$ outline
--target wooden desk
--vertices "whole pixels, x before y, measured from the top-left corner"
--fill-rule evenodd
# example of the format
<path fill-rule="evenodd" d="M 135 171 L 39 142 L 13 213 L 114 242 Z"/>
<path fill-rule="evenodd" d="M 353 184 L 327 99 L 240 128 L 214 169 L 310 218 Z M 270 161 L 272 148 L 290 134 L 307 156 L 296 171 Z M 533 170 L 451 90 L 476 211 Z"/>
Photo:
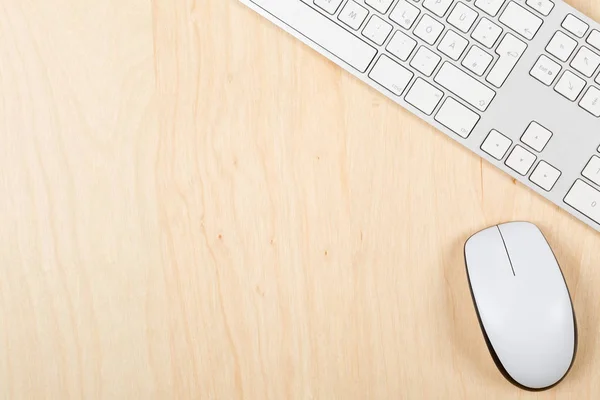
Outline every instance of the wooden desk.
<path fill-rule="evenodd" d="M 598 398 L 600 390 L 600 235 L 536 195 L 364 85 L 233 0 L 25 1 L 5 0 L 0 8 L 0 224 L 0 399 L 476 399 Z M 463 241 L 477 229 L 508 220 L 531 220 L 543 229 L 562 264 L 579 317 L 579 355 L 571 374 L 559 387 L 540 395 L 512 388 L 496 370 L 482 339 L 469 295 L 462 255 Z M 600 2 L 584 0 L 573 3 L 600 21 Z"/>

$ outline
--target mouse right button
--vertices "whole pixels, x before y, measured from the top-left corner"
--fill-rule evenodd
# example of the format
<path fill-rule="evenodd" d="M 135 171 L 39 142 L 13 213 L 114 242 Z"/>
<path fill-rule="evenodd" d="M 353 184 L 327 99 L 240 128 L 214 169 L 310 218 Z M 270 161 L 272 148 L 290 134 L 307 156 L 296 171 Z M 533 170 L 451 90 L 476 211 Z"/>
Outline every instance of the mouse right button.
<path fill-rule="evenodd" d="M 498 226 L 504 241 L 516 275 L 521 275 L 521 278 L 532 278 L 533 282 L 537 281 L 546 285 L 548 279 L 555 280 L 562 285 L 564 284 L 558 263 L 548 243 L 540 230 L 533 224 L 526 222 L 514 222 L 503 224 Z M 543 277 L 543 282 L 539 280 Z"/>

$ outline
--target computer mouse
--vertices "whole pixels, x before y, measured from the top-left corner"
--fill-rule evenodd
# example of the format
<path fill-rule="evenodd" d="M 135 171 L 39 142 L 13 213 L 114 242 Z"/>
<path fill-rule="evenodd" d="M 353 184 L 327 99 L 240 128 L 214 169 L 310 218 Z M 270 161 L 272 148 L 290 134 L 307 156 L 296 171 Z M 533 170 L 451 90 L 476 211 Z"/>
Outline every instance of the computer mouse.
<path fill-rule="evenodd" d="M 535 391 L 544 390 L 554 386 L 566 376 L 574 362 L 577 348 L 577 329 L 576 318 L 570 295 L 560 267 L 545 237 L 535 225 L 527 222 L 513 222 L 491 227 L 475 234 L 467 240 L 464 250 L 467 275 L 473 301 L 483 335 L 494 362 L 505 378 L 520 388 Z"/>

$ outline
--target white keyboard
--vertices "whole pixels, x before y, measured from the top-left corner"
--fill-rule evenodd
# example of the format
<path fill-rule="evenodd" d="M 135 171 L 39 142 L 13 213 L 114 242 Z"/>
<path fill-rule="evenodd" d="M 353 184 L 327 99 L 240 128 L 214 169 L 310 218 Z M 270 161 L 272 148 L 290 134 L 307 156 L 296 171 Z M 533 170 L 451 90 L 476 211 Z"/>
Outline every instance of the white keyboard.
<path fill-rule="evenodd" d="M 560 0 L 240 0 L 245 4 L 379 91 L 600 232 L 600 25 Z"/>

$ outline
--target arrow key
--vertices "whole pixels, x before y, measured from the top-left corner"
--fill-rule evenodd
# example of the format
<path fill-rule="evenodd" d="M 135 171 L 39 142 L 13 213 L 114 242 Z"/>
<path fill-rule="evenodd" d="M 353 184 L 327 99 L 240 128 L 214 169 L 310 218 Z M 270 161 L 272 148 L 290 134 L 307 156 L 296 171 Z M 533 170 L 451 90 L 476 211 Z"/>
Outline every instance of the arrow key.
<path fill-rule="evenodd" d="M 488 154 L 498 160 L 502 160 L 512 143 L 510 139 L 499 132 L 495 130 L 492 130 L 487 137 L 483 143 L 481 149 Z"/>
<path fill-rule="evenodd" d="M 544 161 L 540 161 L 532 174 L 530 178 L 531 181 L 543 189 L 547 191 L 551 191 L 561 175 L 560 171 L 551 165 Z"/>
<path fill-rule="evenodd" d="M 513 149 L 513 150 L 506 161 L 505 164 L 512 169 L 523 176 L 527 175 L 528 171 L 530 170 L 536 159 L 535 155 L 524 148 L 518 145 Z"/>
<path fill-rule="evenodd" d="M 534 121 L 528 127 L 522 136 L 521 141 L 536 151 L 539 152 L 543 151 L 543 150 L 551 138 L 553 133 Z"/>

